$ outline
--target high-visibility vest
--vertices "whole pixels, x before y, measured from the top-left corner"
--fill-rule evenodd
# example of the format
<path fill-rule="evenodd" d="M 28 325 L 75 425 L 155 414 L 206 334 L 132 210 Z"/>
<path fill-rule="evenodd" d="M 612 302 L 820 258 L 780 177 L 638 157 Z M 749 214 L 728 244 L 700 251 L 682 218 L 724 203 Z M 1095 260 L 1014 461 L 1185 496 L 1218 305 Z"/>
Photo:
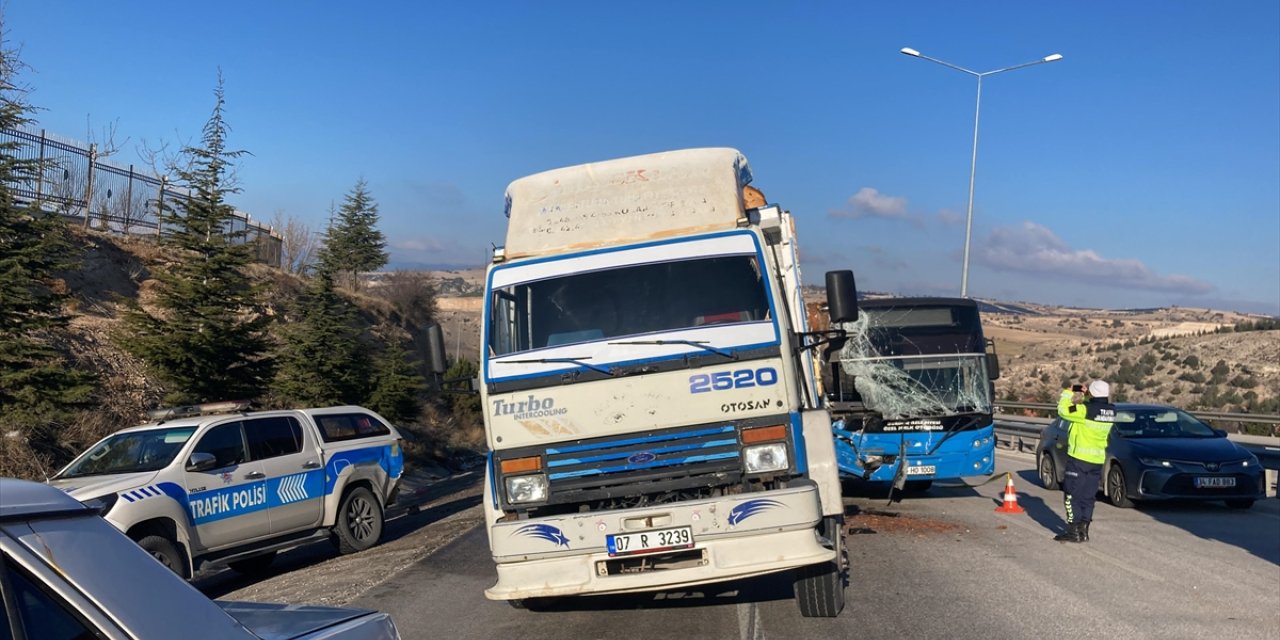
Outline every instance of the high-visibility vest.
<path fill-rule="evenodd" d="M 1102 399 L 1092 399 L 1082 404 L 1072 403 L 1073 393 L 1069 388 L 1062 391 L 1058 405 L 1058 415 L 1069 423 L 1068 440 L 1068 455 L 1083 461 L 1095 464 L 1103 464 L 1106 460 L 1106 449 L 1109 435 L 1115 416 L 1115 406 Z"/>

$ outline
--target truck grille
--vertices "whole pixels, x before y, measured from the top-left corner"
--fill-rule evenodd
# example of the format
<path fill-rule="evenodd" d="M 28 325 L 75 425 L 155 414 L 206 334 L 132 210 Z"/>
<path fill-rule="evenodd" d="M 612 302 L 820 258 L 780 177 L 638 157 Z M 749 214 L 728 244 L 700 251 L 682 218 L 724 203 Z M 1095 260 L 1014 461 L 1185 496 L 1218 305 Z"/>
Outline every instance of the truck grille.
<path fill-rule="evenodd" d="M 736 425 L 731 424 L 688 427 L 572 442 L 546 449 L 546 468 L 550 486 L 550 503 L 561 503 L 573 500 L 636 495 L 655 490 L 671 490 L 695 477 L 699 483 L 713 482 L 717 484 L 736 482 L 740 474 L 740 452 Z"/>

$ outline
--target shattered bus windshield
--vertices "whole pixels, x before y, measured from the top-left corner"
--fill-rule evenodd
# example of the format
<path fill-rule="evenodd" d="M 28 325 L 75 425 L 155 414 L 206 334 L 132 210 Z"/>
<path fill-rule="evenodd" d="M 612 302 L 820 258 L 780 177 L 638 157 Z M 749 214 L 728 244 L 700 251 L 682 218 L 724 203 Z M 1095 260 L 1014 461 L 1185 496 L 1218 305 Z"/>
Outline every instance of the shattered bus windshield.
<path fill-rule="evenodd" d="M 719 324 L 745 323 L 769 320 L 769 306 L 761 270 L 754 255 L 735 255 L 630 266 L 565 275 L 496 289 L 491 292 L 489 348 L 494 356 L 555 346 Z"/>
<path fill-rule="evenodd" d="M 985 356 L 985 346 L 975 308 L 957 307 L 869 307 L 862 308 L 858 321 L 843 325 L 850 338 L 839 355 L 843 381 L 852 381 L 852 389 L 843 389 L 886 419 L 941 417 L 972 413 L 989 414 L 993 408 Z"/>

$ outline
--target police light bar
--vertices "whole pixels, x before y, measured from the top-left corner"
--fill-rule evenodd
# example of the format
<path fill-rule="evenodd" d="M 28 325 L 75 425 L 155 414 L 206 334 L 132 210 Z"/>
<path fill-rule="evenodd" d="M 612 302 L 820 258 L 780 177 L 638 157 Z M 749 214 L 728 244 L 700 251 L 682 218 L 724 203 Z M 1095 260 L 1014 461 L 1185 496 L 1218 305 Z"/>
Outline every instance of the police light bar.
<path fill-rule="evenodd" d="M 252 402 L 245 400 L 225 401 L 156 409 L 147 412 L 148 418 L 157 421 L 161 421 L 179 418 L 226 413 L 234 413 L 243 412 L 250 408 Z"/>

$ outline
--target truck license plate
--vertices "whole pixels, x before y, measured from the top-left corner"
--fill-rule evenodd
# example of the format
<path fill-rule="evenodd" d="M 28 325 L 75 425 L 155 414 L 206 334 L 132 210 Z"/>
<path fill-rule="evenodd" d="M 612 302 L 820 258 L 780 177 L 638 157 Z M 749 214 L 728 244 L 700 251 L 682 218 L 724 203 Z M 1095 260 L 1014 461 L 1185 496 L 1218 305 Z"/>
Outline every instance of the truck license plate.
<path fill-rule="evenodd" d="M 1236 478 L 1232 477 L 1196 477 L 1194 482 L 1196 487 L 1201 488 L 1230 488 L 1236 485 Z"/>
<path fill-rule="evenodd" d="M 909 466 L 907 469 L 907 475 L 931 475 L 936 473 L 936 465 L 919 465 L 917 466 Z"/>
<path fill-rule="evenodd" d="M 606 539 L 609 556 L 616 556 L 672 550 L 692 548 L 694 544 L 691 526 L 686 526 L 623 534 L 607 535 Z"/>

